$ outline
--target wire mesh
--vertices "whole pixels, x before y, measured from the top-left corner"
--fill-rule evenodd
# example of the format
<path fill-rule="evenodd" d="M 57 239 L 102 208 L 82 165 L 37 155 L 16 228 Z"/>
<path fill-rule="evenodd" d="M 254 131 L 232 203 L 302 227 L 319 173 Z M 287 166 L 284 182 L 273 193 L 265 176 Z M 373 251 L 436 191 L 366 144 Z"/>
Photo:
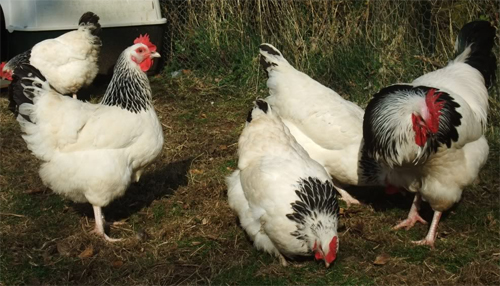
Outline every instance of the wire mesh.
<path fill-rule="evenodd" d="M 373 92 L 383 86 L 400 81 L 409 81 L 415 77 L 444 65 L 452 58 L 455 38 L 462 25 L 473 20 L 482 19 L 490 21 L 498 28 L 499 2 L 495 0 L 465 1 L 443 1 L 439 0 L 401 1 L 371 0 L 357 1 L 306 0 L 298 1 L 258 0 L 162 0 L 162 7 L 167 24 L 163 49 L 167 59 L 166 70 L 171 72 L 180 69 L 188 69 L 210 74 L 220 74 L 231 80 L 258 81 L 258 63 L 256 59 L 259 43 L 266 42 L 275 45 L 294 66 L 348 97 L 366 91 Z"/>

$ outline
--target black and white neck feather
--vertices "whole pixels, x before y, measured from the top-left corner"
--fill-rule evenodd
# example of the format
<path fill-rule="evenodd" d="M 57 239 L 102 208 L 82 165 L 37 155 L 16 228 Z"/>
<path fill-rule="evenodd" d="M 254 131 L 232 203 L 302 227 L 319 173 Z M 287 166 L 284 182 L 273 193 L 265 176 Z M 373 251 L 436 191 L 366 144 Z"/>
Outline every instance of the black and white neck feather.
<path fill-rule="evenodd" d="M 305 244 L 310 243 L 314 243 L 315 239 L 319 237 L 325 236 L 330 239 L 334 236 L 330 233 L 336 234 L 338 222 L 339 208 L 335 186 L 329 181 L 322 182 L 316 178 L 309 177 L 299 181 L 299 187 L 295 192 L 300 200 L 291 203 L 294 212 L 286 215 L 287 218 L 297 223 L 297 230 L 290 234 Z"/>
<path fill-rule="evenodd" d="M 461 124 L 461 115 L 457 110 L 460 106 L 447 92 L 438 91 L 440 95 L 437 101 L 443 103 L 439 118 L 439 128 L 437 134 L 430 134 L 424 146 L 420 147 L 415 144 L 415 133 L 412 128 L 411 113 L 420 112 L 426 96 L 432 87 L 398 84 L 384 88 L 375 94 L 365 110 L 363 125 L 363 138 L 364 142 L 362 154 L 391 166 L 402 166 L 406 164 L 416 165 L 426 161 L 429 156 L 437 151 L 440 146 L 450 147 L 452 143 L 458 141 L 458 133 L 457 129 Z"/>
<path fill-rule="evenodd" d="M 131 60 L 130 53 L 131 48 L 127 48 L 120 56 L 114 69 L 114 74 L 103 98 L 100 104 L 111 106 L 117 106 L 134 113 L 139 113 L 152 108 L 152 93 L 147 75 L 140 68 L 136 63 Z"/>

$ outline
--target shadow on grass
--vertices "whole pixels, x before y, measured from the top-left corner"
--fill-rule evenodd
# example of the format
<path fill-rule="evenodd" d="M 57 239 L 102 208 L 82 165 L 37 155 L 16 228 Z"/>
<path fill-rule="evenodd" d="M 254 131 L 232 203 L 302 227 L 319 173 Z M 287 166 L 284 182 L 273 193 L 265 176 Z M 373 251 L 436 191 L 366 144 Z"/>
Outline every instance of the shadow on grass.
<path fill-rule="evenodd" d="M 171 196 L 179 187 L 188 185 L 187 174 L 191 165 L 192 157 L 184 160 L 170 163 L 162 167 L 159 166 L 150 172 L 143 174 L 139 182 L 131 184 L 124 196 L 115 200 L 103 209 L 107 221 L 111 222 L 124 219 L 129 217 L 142 209 L 151 205 L 153 201 L 160 199 L 165 196 Z M 94 217 L 92 206 L 88 203 L 71 203 L 76 212 L 77 212 L 90 218 Z"/>
<path fill-rule="evenodd" d="M 369 205 L 377 212 L 384 212 L 393 209 L 399 209 L 409 211 L 411 207 L 414 197 L 413 193 L 405 191 L 391 195 L 386 194 L 383 187 L 367 187 L 349 186 L 346 190 L 363 204 Z M 434 212 L 428 202 L 422 202 L 420 206 L 419 214 L 427 221 L 431 223 Z M 447 211 L 443 213 L 443 219 L 447 217 L 450 211 L 455 210 L 459 203 L 457 203 Z M 405 218 L 407 217 L 401 217 L 401 220 Z"/>

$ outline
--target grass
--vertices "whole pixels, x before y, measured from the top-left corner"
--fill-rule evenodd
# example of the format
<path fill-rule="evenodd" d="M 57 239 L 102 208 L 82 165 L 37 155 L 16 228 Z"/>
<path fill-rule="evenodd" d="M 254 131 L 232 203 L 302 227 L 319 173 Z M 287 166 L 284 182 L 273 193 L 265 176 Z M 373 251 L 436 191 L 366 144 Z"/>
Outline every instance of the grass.
<path fill-rule="evenodd" d="M 124 242 L 109 244 L 88 233 L 93 227 L 93 215 L 89 205 L 72 203 L 45 189 L 37 175 L 38 162 L 31 156 L 20 136 L 17 124 L 6 108 L 7 98 L 0 98 L 2 172 L 0 177 L 1 187 L 1 211 L 0 230 L 1 234 L 0 277 L 2 285 L 37 284 L 248 284 L 256 285 L 323 284 L 345 285 L 458 284 L 491 285 L 500 283 L 499 255 L 500 251 L 498 177 L 498 141 L 492 140 L 496 134 L 488 134 L 491 145 L 490 159 L 481 173 L 479 182 L 465 190 L 462 201 L 445 215 L 440 225 L 436 249 L 412 245 L 409 241 L 422 238 L 428 229 L 422 224 L 409 231 L 392 231 L 391 226 L 404 217 L 411 203 L 411 196 L 386 196 L 379 190 L 352 190 L 367 194 L 364 205 L 349 207 L 341 218 L 340 238 L 341 247 L 337 261 L 329 270 L 313 259 L 293 263 L 288 267 L 282 267 L 277 259 L 255 250 L 237 223 L 236 215 L 227 206 L 224 177 L 237 167 L 236 143 L 252 99 L 263 94 L 252 87 L 242 87 L 238 90 L 219 85 L 212 77 L 192 72 L 175 78 L 165 74 L 152 78 L 155 105 L 164 127 L 166 142 L 161 156 L 138 183 L 131 186 L 126 195 L 104 209 L 107 220 L 122 220 L 126 224 L 110 228 L 110 236 L 125 238 Z M 373 261 L 381 254 L 386 254 L 390 257 L 386 265 L 374 265 Z M 427 205 L 423 210 L 423 217 L 429 220 L 432 213 Z M 91 245 L 93 253 L 88 257 L 79 257 Z"/>
<path fill-rule="evenodd" d="M 469 1 L 438 2 L 434 20 L 439 28 L 435 55 L 422 52 L 422 43 L 402 31 L 385 25 L 394 19 L 395 26 L 413 25 L 405 13 L 425 2 L 390 1 L 290 1 L 285 5 L 275 1 L 238 1 L 236 6 L 220 1 L 211 6 L 209 1 L 166 1 L 169 6 L 168 23 L 175 32 L 169 62 L 162 74 L 151 78 L 155 108 L 163 126 L 165 142 L 162 154 L 143 176 L 139 183 L 131 185 L 127 193 L 104 209 L 107 220 L 125 222 L 110 229 L 110 237 L 125 238 L 123 242 L 109 244 L 89 233 L 94 228 L 93 209 L 87 204 L 75 204 L 56 195 L 44 187 L 38 176 L 39 162 L 31 155 L 21 137 L 18 124 L 7 109 L 7 100 L 4 92 L 0 98 L 0 285 L 47 285 L 58 284 L 101 285 L 205 284 L 224 285 L 319 285 L 500 285 L 500 165 L 500 98 L 498 86 L 491 91 L 488 135 L 490 155 L 475 184 L 466 188 L 461 201 L 442 217 L 435 249 L 412 245 L 411 240 L 423 239 L 428 227 L 418 224 L 411 230 L 392 231 L 391 227 L 406 216 L 413 196 L 386 196 L 380 189 L 352 188 L 352 193 L 362 199 L 363 205 L 346 208 L 340 223 L 340 249 L 337 261 L 328 269 L 313 259 L 293 263 L 283 268 L 277 259 L 254 249 L 228 206 L 224 178 L 237 167 L 237 141 L 253 99 L 267 95 L 264 76 L 256 56 L 259 43 L 266 41 L 276 45 L 290 62 L 347 98 L 363 106 L 368 102 L 370 94 L 391 83 L 409 80 L 446 62 L 452 46 L 449 36 L 465 21 L 486 13 L 491 19 L 493 1 L 484 1 L 482 8 Z M 433 213 L 425 203 L 422 210 L 423 219 L 430 220 Z M 381 255 L 388 257 L 387 264 L 379 265 L 372 263 Z M 175 18 L 181 10 L 185 13 L 183 22 Z M 262 4 L 258 13 L 253 13 L 256 3 Z M 389 8 L 408 6 L 409 10 Z M 176 71 L 181 71 L 177 77 L 170 76 Z M 364 24 L 375 28 L 366 31 Z"/>

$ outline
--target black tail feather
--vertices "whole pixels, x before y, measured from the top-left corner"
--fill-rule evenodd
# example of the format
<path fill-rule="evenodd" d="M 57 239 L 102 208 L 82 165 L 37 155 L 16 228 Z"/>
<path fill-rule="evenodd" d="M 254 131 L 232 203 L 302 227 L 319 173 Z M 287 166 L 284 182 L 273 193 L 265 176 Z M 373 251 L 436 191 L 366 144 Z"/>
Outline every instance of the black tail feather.
<path fill-rule="evenodd" d="M 19 106 L 24 103 L 33 104 L 32 100 L 33 96 L 32 91 L 26 90 L 24 89 L 23 85 L 27 86 L 31 86 L 33 81 L 31 78 L 35 77 L 39 78 L 45 82 L 46 79 L 39 70 L 29 64 L 24 63 L 19 66 L 15 68 L 14 72 L 12 77 L 13 79 L 9 87 L 9 104 L 8 108 L 17 116 L 19 113 Z M 25 119 L 30 120 L 25 115 Z"/>
<path fill-rule="evenodd" d="M 89 12 L 84 13 L 81 17 L 79 21 L 79 25 L 92 25 L 96 28 L 91 32 L 93 35 L 97 35 L 99 34 L 101 30 L 101 26 L 99 23 L 99 16 L 98 16 L 94 13 L 89 11 Z"/>
<path fill-rule="evenodd" d="M 485 84 L 488 88 L 495 80 L 497 67 L 496 58 L 492 50 L 494 45 L 496 30 L 488 21 L 475 21 L 465 24 L 462 28 L 459 33 L 457 40 L 456 48 L 457 56 L 461 54 L 468 46 L 471 46 L 471 51 L 465 62 L 476 69 L 481 72 L 485 80 Z"/>

